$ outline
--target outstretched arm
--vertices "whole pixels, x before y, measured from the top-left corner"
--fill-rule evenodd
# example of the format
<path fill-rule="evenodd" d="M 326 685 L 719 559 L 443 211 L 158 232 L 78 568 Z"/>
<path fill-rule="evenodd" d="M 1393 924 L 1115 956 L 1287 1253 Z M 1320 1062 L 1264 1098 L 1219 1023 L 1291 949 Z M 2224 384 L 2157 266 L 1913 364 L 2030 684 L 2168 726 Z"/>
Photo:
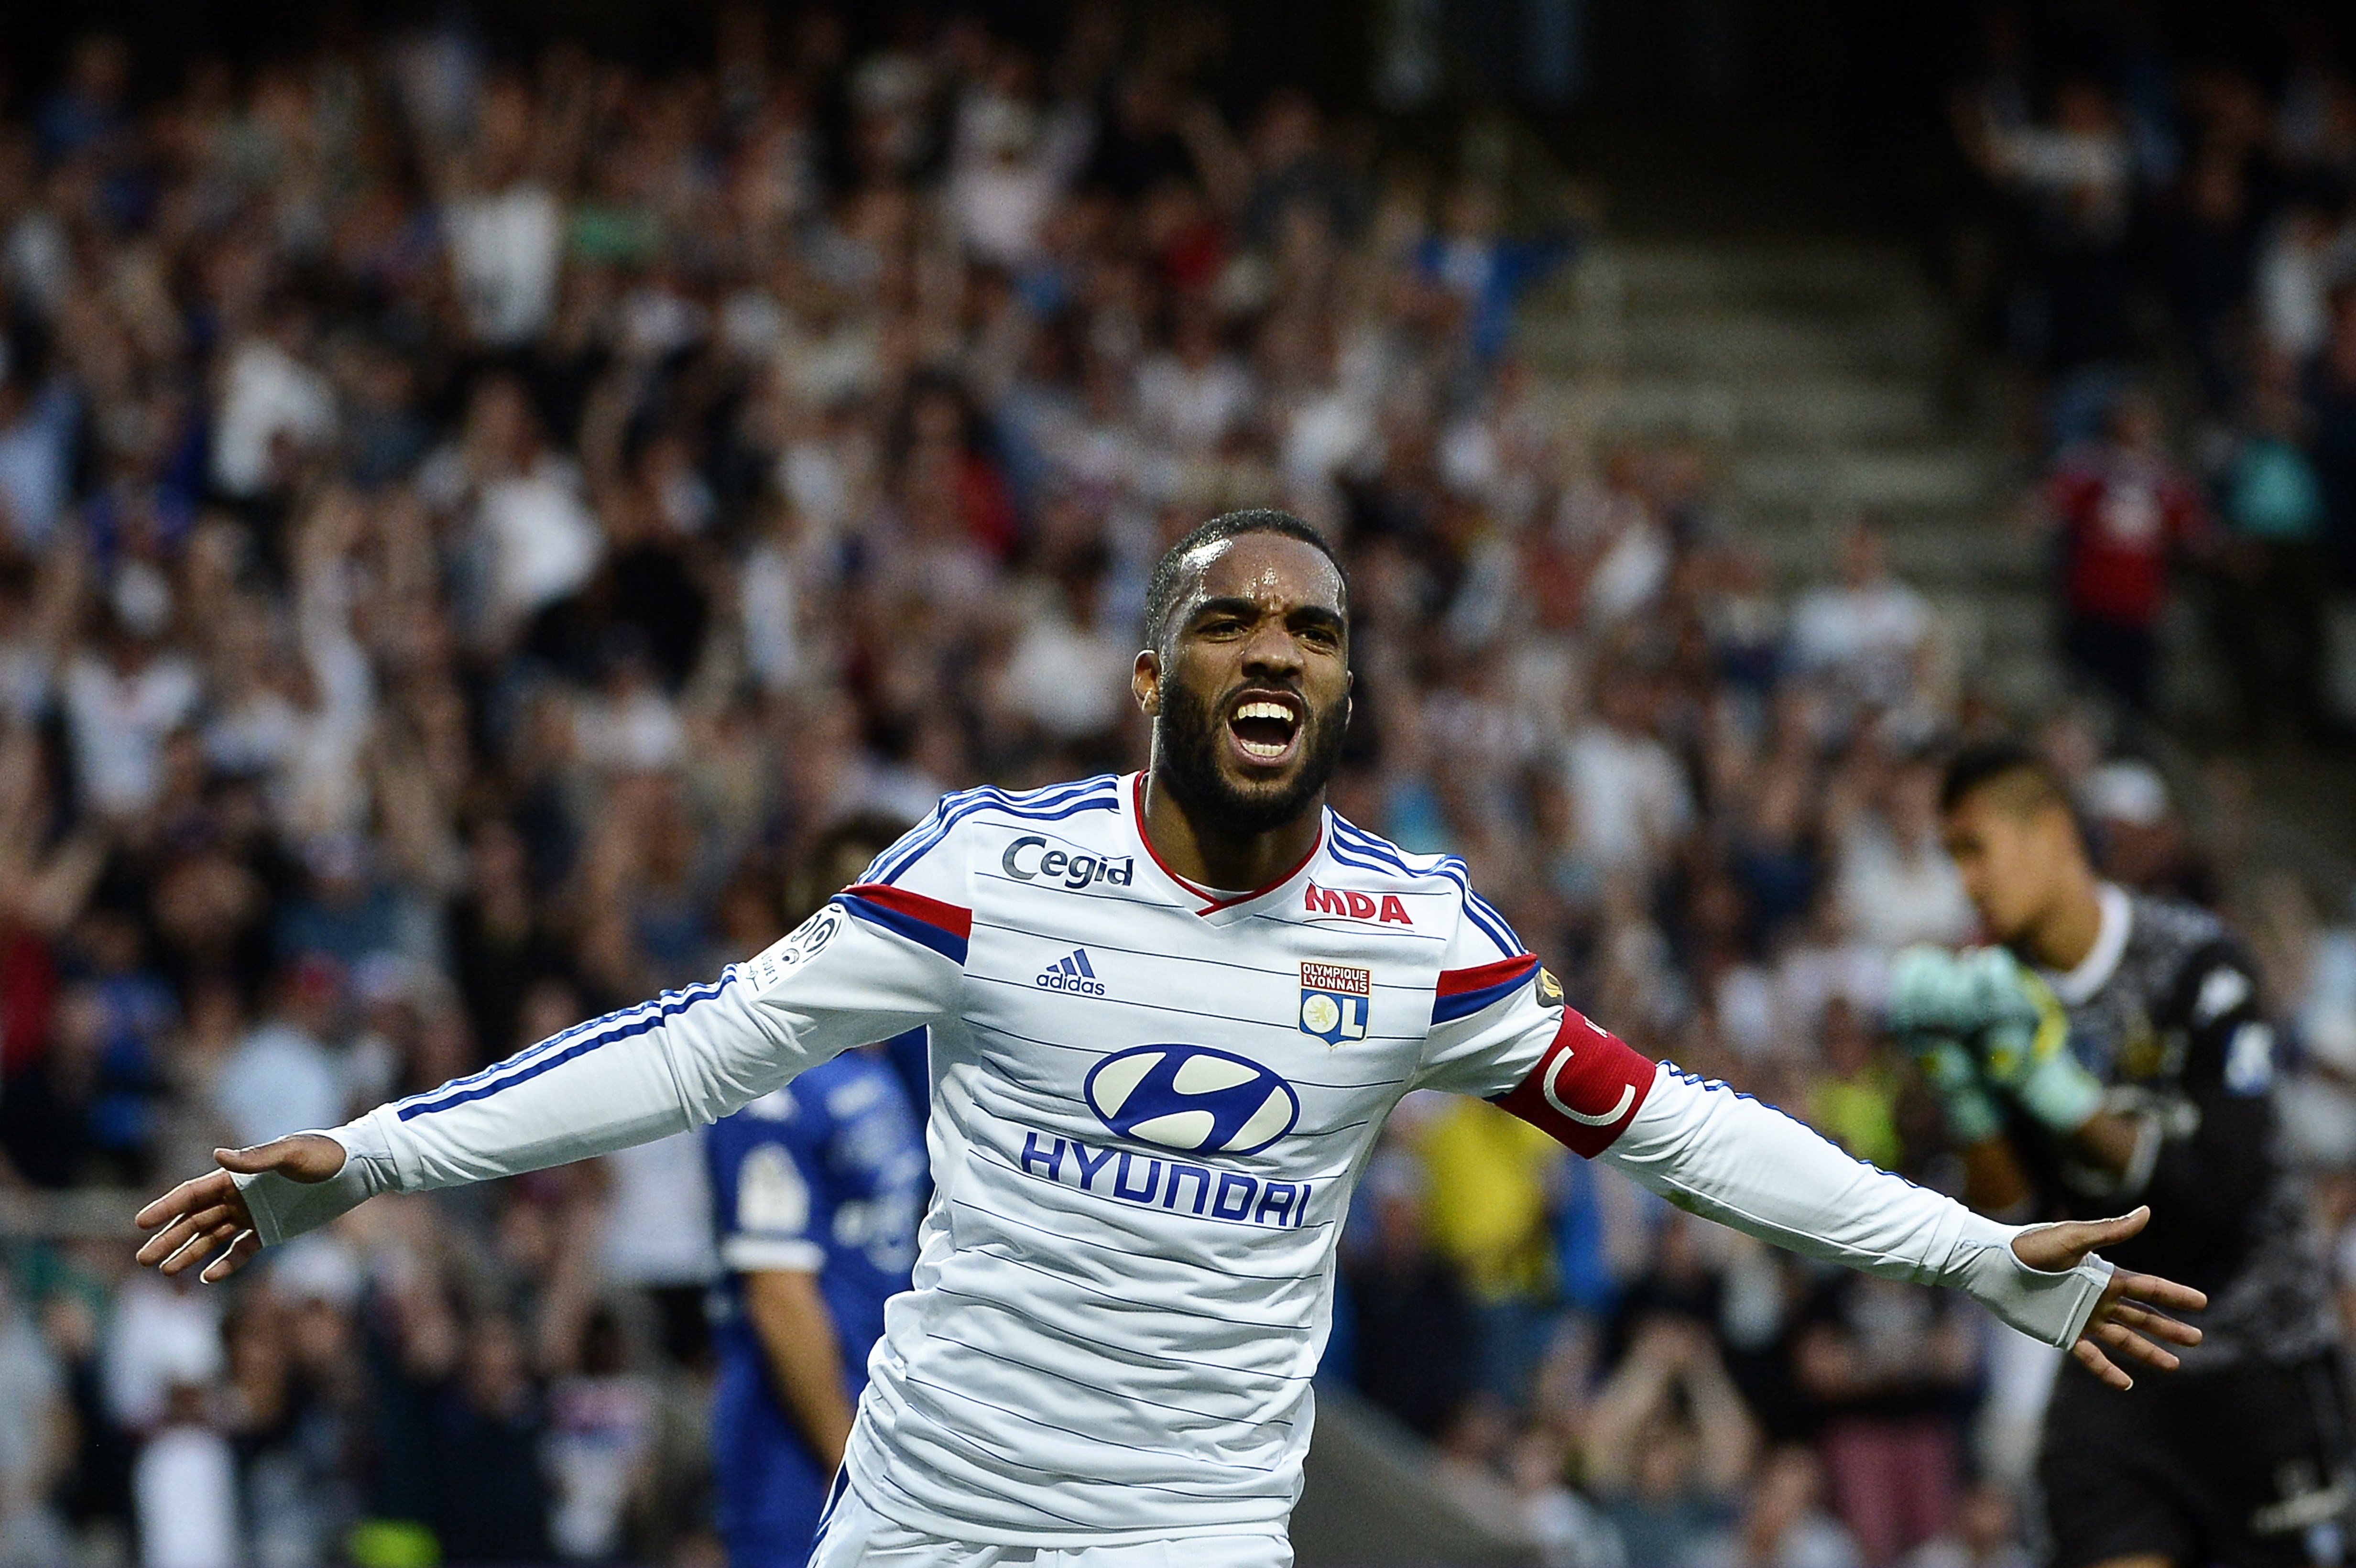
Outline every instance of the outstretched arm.
<path fill-rule="evenodd" d="M 610 1152 L 714 1120 L 851 1047 L 933 1021 L 952 1009 L 965 950 L 965 912 L 892 887 L 850 889 L 776 946 L 708 984 L 672 993 L 553 1036 L 485 1071 L 370 1112 L 340 1128 L 295 1135 L 249 1149 L 216 1151 L 220 1168 L 184 1183 L 141 1211 L 138 1224 L 154 1232 L 137 1255 L 172 1274 L 202 1263 L 205 1281 L 225 1278 L 261 1247 L 320 1226 L 379 1192 L 424 1190 L 507 1176 Z"/>
<path fill-rule="evenodd" d="M 2147 1209 L 2109 1221 L 2014 1228 L 1974 1213 L 1961 1204 L 1854 1159 L 1793 1118 L 1730 1090 L 1648 1060 L 1567 1008 L 1560 1027 L 1534 1070 L 1499 1103 L 1585 1154 L 1599 1156 L 1678 1206 L 1785 1247 L 1878 1275 L 1960 1288 L 2017 1329 L 2062 1348 L 2115 1387 L 2132 1383 L 2111 1356 L 2167 1370 L 2178 1361 L 2167 1346 L 2197 1344 L 2200 1332 L 2164 1315 L 2206 1306 L 2201 1293 L 2169 1281 L 2112 1268 L 2094 1250 L 2132 1237 L 2148 1221 Z"/>

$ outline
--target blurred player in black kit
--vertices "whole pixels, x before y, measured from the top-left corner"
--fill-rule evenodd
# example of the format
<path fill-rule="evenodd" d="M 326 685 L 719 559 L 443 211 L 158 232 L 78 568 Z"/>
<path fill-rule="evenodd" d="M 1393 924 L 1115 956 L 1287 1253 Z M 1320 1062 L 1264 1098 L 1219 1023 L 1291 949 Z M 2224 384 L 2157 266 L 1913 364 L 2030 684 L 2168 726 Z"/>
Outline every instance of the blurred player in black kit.
<path fill-rule="evenodd" d="M 1920 947 L 1901 955 L 1893 980 L 1892 1021 L 1936 1090 L 1964 1156 L 1973 1206 L 2019 1219 L 2091 1215 L 2148 1200 L 2155 1215 L 2146 1233 L 2116 1249 L 2121 1265 L 2164 1274 L 2208 1292 L 2204 1339 L 2173 1379 L 2145 1379 L 2123 1398 L 2072 1367 L 2062 1368 L 2047 1413 L 2039 1472 L 2059 1568 L 2283 1568 L 2341 1561 L 2350 1501 L 2337 1320 L 2302 1182 L 2284 1160 L 2274 1111 L 2275 1045 L 2247 956 L 2213 915 L 2188 902 L 2129 892 L 2099 878 L 2060 775 L 2034 751 L 2001 741 L 1969 747 L 1949 763 L 1941 796 L 1944 837 L 1993 944 L 1960 955 Z"/>

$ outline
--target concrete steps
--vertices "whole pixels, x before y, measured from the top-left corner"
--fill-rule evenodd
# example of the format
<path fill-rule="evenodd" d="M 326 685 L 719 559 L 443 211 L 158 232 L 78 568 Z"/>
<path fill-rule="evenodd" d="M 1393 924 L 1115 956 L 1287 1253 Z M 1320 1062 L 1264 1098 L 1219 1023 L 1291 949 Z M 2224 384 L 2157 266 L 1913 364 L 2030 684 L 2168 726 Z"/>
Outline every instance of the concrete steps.
<path fill-rule="evenodd" d="M 1902 249 L 1853 241 L 1646 240 L 1603 241 L 1525 308 L 1518 349 L 1556 384 L 1570 412 L 1600 440 L 1625 437 L 1698 443 L 1713 469 L 1712 495 L 1722 525 L 1789 588 L 1824 579 L 1842 530 L 1858 516 L 1876 517 L 1887 529 L 1893 569 L 1939 605 L 1964 676 L 2006 700 L 2034 700 L 2057 688 L 2045 581 L 2048 548 L 2016 521 L 2023 481 L 1998 427 L 1954 408 L 1958 341 L 1950 315 Z"/>
<path fill-rule="evenodd" d="M 1695 437 L 1719 445 L 1771 450 L 1798 443 L 1918 439 L 1935 432 L 1939 412 L 1937 393 L 1916 378 L 1791 366 L 1773 377 L 1661 370 L 1616 374 L 1586 372 L 1587 379 L 1611 386 L 1607 402 L 1599 411 L 1612 432 L 1658 438 Z"/>

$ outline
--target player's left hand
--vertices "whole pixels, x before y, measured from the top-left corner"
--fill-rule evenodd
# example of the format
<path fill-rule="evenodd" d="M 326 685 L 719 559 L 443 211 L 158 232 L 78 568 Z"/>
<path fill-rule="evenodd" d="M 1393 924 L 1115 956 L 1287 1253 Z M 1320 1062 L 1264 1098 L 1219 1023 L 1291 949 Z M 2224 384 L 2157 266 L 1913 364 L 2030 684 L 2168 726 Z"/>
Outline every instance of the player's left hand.
<path fill-rule="evenodd" d="M 2157 1276 L 2116 1268 L 2071 1354 L 2108 1385 L 2124 1391 L 2133 1386 L 2133 1378 L 2111 1359 L 2113 1355 L 2168 1371 L 2177 1369 L 2179 1360 L 2161 1343 L 2190 1347 L 2201 1341 L 2201 1330 L 2166 1316 L 2162 1309 L 2182 1311 L 2204 1309 L 2208 1300 L 2201 1291 Z M 2028 1266 L 2051 1273 L 2072 1269 L 2090 1253 L 2131 1238 L 2145 1229 L 2152 1211 L 2145 1205 L 2126 1215 L 2109 1220 L 2064 1221 L 2026 1229 L 2011 1243 L 2015 1254 Z"/>
<path fill-rule="evenodd" d="M 2078 1061 L 2070 1047 L 2067 1011 L 2048 984 L 2005 948 L 1992 945 L 1975 950 L 1958 961 L 1965 988 L 1971 996 L 1970 1010 L 1982 1020 L 1973 1035 L 1981 1072 L 1986 1080 L 2049 1128 L 2065 1136 L 2080 1129 L 2100 1108 L 2105 1093 L 2102 1081 Z"/>
<path fill-rule="evenodd" d="M 217 1169 L 182 1183 L 144 1207 L 134 1219 L 139 1228 L 154 1232 L 134 1254 L 139 1264 L 157 1267 L 166 1275 L 176 1275 L 202 1263 L 201 1281 L 209 1285 L 228 1278 L 262 1248 L 251 1209 L 233 1177 L 274 1172 L 299 1182 L 316 1183 L 331 1179 L 344 1165 L 347 1152 L 334 1138 L 316 1133 L 300 1133 L 247 1148 L 214 1150 Z"/>

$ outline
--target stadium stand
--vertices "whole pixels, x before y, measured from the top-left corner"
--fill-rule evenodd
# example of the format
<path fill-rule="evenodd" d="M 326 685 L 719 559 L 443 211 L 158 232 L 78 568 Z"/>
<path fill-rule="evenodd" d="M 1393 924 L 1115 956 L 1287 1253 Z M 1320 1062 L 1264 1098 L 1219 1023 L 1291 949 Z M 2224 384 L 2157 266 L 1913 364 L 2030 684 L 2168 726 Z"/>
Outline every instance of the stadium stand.
<path fill-rule="evenodd" d="M 2150 715 L 2071 671 L 2034 496 L 2121 386 L 2155 389 L 2205 528 L 2271 528 L 2234 500 L 2271 418 L 2316 472 L 2312 542 L 2356 539 L 2344 430 L 2356 301 L 2345 278 L 2356 58 L 2320 54 L 2237 87 L 2190 56 L 2153 110 L 2194 172 L 2205 126 L 2242 127 L 2251 168 L 2336 164 L 2335 198 L 2250 211 L 2244 292 L 2083 359 L 2014 337 L 2041 276 L 2013 209 L 1957 175 L 1927 226 L 1981 268 L 1928 266 L 1919 229 L 1765 238 L 1648 222 L 1642 189 L 1579 197 L 1580 143 L 1418 105 L 1375 114 L 1238 69 L 1212 12 L 1081 6 L 1054 27 L 734 8 L 671 69 L 544 38 L 391 22 L 219 57 L 107 31 L 70 39 L 0 111 L 0 1556 L 7 1563 L 712 1563 L 703 1175 L 691 1143 L 442 1199 L 377 1202 L 221 1291 L 132 1274 L 131 1194 L 245 1143 L 424 1087 L 773 941 L 806 848 L 849 815 L 919 816 L 943 790 L 1136 766 L 1125 683 L 1147 571 L 1167 539 L 1229 505 L 1285 504 L 1342 540 L 1355 576 L 1360 720 L 1333 804 L 1410 848 L 1455 851 L 1582 1006 L 1644 1050 L 1732 1082 L 1924 1183 L 1956 1179 L 1930 1102 L 1880 1029 L 1891 951 L 1972 928 L 1933 827 L 1934 755 L 1955 738 L 2028 725 L 2081 792 L 2115 875 L 2228 908 L 2250 933 L 2297 1069 L 2285 1091 L 2344 1274 L 2356 1264 L 2356 963 L 2344 762 L 2301 738 L 2235 751 L 2232 671 L 2188 607 L 2232 585 L 2174 561 Z M 1345 1234 L 1327 1424 L 1300 1520 L 1302 1563 L 2026 1563 L 2019 1497 L 2047 1362 L 2013 1336 L 1906 1287 L 1841 1282 L 1676 1212 L 1480 1104 L 1405 1103 Z M 2293 343 L 2312 424 L 2265 400 L 2272 372 L 2196 349 L 2253 308 Z M 1423 56 L 1446 37 L 1375 51 L 1409 101 Z M 1958 48 L 1945 87 L 2003 85 Z M 1940 156 L 1989 168 L 1978 122 Z"/>

